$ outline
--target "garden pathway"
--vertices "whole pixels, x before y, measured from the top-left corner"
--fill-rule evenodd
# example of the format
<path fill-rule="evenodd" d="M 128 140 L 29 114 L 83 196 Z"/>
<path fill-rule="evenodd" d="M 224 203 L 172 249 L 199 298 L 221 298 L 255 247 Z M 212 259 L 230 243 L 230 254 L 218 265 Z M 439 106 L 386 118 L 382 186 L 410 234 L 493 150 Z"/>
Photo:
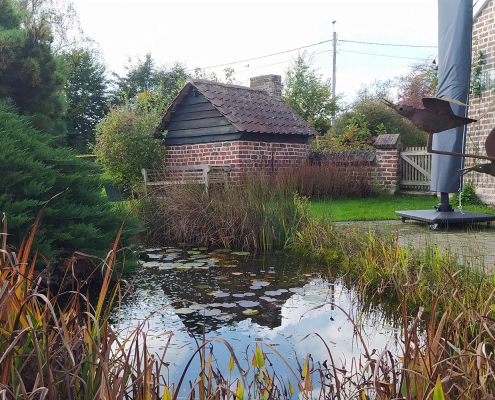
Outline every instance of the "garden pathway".
<path fill-rule="evenodd" d="M 455 251 L 459 256 L 460 262 L 465 263 L 476 268 L 484 268 L 487 272 L 492 273 L 495 269 L 495 226 L 488 228 L 485 223 L 453 226 L 444 227 L 440 226 L 437 230 L 433 231 L 429 229 L 428 224 L 410 220 L 403 223 L 399 220 L 395 221 L 385 221 L 359 222 L 359 224 L 375 229 L 378 231 L 386 233 L 396 232 L 398 234 L 399 244 L 403 246 L 421 247 L 427 245 L 433 245 L 438 247 L 440 251 Z"/>

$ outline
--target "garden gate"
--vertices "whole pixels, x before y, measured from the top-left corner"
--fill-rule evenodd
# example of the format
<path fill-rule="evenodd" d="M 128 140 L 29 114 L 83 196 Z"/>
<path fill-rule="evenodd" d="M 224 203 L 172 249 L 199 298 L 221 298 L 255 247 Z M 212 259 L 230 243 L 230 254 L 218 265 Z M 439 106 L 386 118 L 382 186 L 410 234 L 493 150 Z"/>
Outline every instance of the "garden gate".
<path fill-rule="evenodd" d="M 412 147 L 406 149 L 400 153 L 399 170 L 399 185 L 400 189 L 429 190 L 431 177 L 430 175 L 431 171 L 431 154 L 427 152 L 426 147 Z"/>

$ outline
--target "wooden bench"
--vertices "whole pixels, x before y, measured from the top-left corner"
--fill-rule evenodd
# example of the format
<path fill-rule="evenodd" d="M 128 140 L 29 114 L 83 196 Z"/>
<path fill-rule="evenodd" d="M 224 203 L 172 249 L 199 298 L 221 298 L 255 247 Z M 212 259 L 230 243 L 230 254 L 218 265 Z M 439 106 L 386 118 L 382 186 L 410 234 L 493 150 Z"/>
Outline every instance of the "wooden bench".
<path fill-rule="evenodd" d="M 228 182 L 228 173 L 231 169 L 231 165 L 189 165 L 178 167 L 166 167 L 164 171 L 147 170 L 143 168 L 141 171 L 144 179 L 145 189 L 146 196 L 149 189 L 167 186 L 177 184 L 199 184 L 204 185 L 207 191 L 211 184 L 222 184 L 227 186 Z"/>

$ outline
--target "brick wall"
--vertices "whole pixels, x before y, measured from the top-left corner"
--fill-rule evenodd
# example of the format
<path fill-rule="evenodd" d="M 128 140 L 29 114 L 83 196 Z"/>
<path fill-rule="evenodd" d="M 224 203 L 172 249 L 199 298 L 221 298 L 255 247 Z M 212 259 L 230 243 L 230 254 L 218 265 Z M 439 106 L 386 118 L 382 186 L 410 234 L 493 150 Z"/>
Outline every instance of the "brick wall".
<path fill-rule="evenodd" d="M 378 137 L 374 144 L 376 150 L 375 157 L 375 161 L 370 172 L 373 179 L 376 185 L 389 193 L 393 193 L 397 191 L 399 187 L 399 170 L 400 152 L 402 149 L 402 145 L 399 134 L 386 134 L 378 136 Z"/>
<path fill-rule="evenodd" d="M 494 71 L 495 78 L 495 9 L 493 1 L 489 1 L 485 6 L 475 17 L 473 24 L 473 40 L 472 55 L 473 61 L 475 64 L 480 50 L 483 54 L 485 59 L 485 65 L 482 66 L 482 71 L 485 75 L 488 71 Z M 495 128 L 495 110 L 489 112 L 479 121 L 468 125 L 466 143 L 466 152 L 472 154 L 481 154 L 485 155 L 485 140 L 492 129 Z M 483 202 L 490 204 L 495 204 L 495 178 L 491 176 L 475 172 L 471 172 L 465 175 L 465 181 L 471 181 L 476 189 L 476 192 Z M 471 94 L 470 98 L 469 117 L 476 119 L 481 115 L 485 114 L 495 103 L 495 95 L 494 88 L 485 88 L 481 93 L 481 95 Z M 466 158 L 465 162 L 466 167 L 475 164 L 486 161 L 470 158 Z"/>
<path fill-rule="evenodd" d="M 244 172 L 255 171 L 263 169 L 269 172 L 283 167 L 305 162 L 308 156 L 308 145 L 297 143 L 274 143 L 247 141 L 232 141 L 228 142 L 220 142 L 196 144 L 188 144 L 173 146 L 167 146 L 166 153 L 166 166 L 178 166 L 208 164 L 213 165 L 229 164 L 232 167 L 231 178 L 234 179 Z"/>
<path fill-rule="evenodd" d="M 390 193 L 393 193 L 398 190 L 398 181 L 399 177 L 398 173 L 400 153 L 398 148 L 393 149 L 376 149 L 375 161 L 370 172 L 371 172 L 371 176 L 377 186 Z"/>
<path fill-rule="evenodd" d="M 167 146 L 166 153 L 166 167 L 207 164 L 212 165 L 219 165 L 226 164 L 231 165 L 230 181 L 234 181 L 243 173 L 264 170 L 268 173 L 278 169 L 304 163 L 308 160 L 309 148 L 307 144 L 293 143 L 273 143 L 249 141 L 227 141 L 221 142 Z M 377 143 L 374 162 L 369 164 L 369 175 L 374 185 L 391 193 L 395 192 L 398 188 L 398 166 L 400 154 L 400 143 L 397 135 L 381 135 L 385 137 L 392 137 L 392 142 L 387 142 L 383 144 Z"/>

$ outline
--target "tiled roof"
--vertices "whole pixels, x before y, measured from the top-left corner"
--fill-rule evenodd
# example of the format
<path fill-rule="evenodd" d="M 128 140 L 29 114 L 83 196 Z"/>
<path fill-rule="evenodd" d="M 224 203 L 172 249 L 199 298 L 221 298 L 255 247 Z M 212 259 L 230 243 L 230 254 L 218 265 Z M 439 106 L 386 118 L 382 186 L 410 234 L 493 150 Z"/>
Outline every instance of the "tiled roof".
<path fill-rule="evenodd" d="M 264 91 L 241 86 L 196 79 L 188 79 L 184 87 L 168 109 L 162 121 L 161 128 L 166 129 L 167 124 L 172 118 L 175 111 L 179 107 L 182 100 L 193 87 L 199 92 L 240 131 L 276 134 L 301 135 L 317 135 L 316 131 L 284 101 L 273 98 Z"/>

